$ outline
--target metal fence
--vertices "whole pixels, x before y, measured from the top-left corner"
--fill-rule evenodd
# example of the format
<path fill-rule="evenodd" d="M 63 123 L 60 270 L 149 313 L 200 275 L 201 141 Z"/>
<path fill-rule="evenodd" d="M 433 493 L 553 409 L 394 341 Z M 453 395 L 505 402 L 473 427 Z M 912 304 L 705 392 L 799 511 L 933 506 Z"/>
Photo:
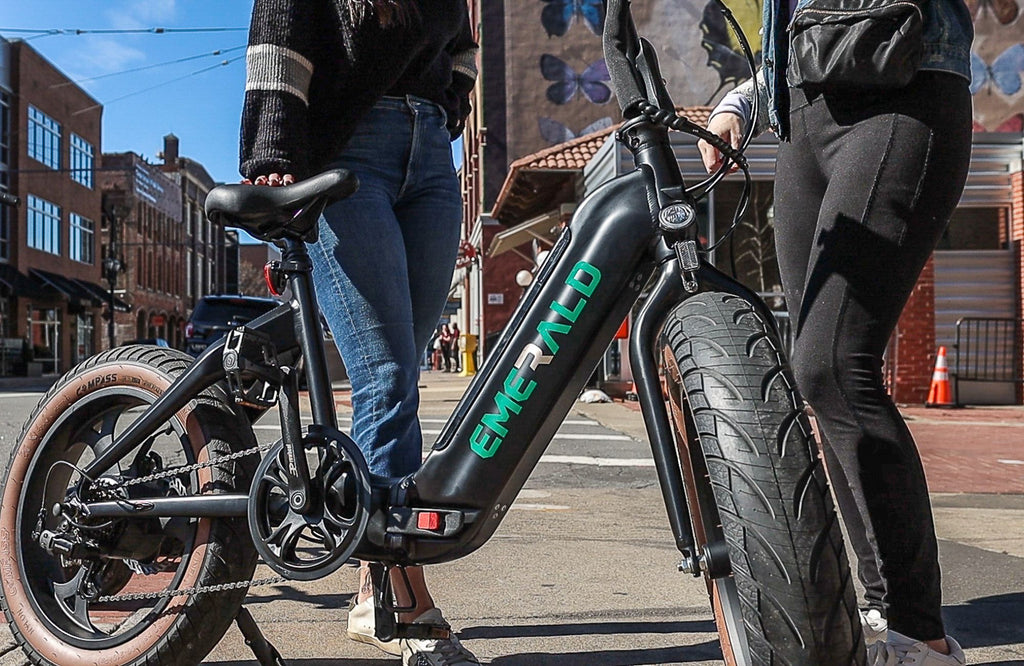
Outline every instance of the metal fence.
<path fill-rule="evenodd" d="M 962 405 L 959 382 L 983 382 L 1013 384 L 1024 384 L 1024 365 L 1021 358 L 1022 320 L 1010 318 L 967 318 L 958 319 L 956 326 L 956 357 L 952 379 L 957 402 Z"/>

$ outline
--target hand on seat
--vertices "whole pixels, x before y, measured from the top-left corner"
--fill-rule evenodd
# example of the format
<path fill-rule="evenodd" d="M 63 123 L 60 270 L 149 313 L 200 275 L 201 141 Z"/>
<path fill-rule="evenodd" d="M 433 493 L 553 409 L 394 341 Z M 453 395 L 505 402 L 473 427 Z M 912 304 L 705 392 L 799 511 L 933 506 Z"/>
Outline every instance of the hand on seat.
<path fill-rule="evenodd" d="M 259 176 L 253 181 L 250 179 L 243 179 L 240 183 L 251 185 L 261 185 L 274 187 L 294 184 L 296 178 L 291 174 L 286 174 L 282 175 L 277 173 L 270 173 L 272 174 Z"/>

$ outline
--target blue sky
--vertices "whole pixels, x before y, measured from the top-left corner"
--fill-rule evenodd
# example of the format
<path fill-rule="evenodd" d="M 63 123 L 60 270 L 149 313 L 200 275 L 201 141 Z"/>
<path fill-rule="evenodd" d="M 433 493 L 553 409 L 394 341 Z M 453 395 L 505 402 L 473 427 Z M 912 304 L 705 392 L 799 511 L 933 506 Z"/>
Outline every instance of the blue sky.
<path fill-rule="evenodd" d="M 100 102 L 104 104 L 102 148 L 105 152 L 133 151 L 155 162 L 165 134 L 173 132 L 179 137 L 181 154 L 201 162 L 216 181 L 235 181 L 239 178 L 237 168 L 238 129 L 245 78 L 244 49 L 252 0 L 34 0 L 30 2 L 5 2 L 0 17 L 0 34 L 9 39 L 21 37 Z M 242 30 L 220 32 L 151 34 L 96 34 L 35 36 L 9 29 L 125 30 L 153 28 L 233 28 Z M 184 63 L 160 64 L 188 58 Z M 139 72 L 119 73 L 149 67 Z M 210 55 L 220 49 L 222 55 Z"/>

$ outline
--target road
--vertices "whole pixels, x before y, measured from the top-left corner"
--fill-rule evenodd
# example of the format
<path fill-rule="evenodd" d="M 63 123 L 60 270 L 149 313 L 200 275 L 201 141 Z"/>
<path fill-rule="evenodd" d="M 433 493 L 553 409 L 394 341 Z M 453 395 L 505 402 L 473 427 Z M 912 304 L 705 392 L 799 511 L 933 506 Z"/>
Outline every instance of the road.
<path fill-rule="evenodd" d="M 677 572 L 678 553 L 674 550 L 639 414 L 621 404 L 576 405 L 493 539 L 480 550 L 457 562 L 430 568 L 433 594 L 469 647 L 495 665 L 559 665 L 722 664 L 702 583 Z M 960 639 L 972 664 L 1024 664 L 1024 495 L 941 493 L 933 495 L 944 575 L 945 615 L 949 632 Z M 356 570 L 347 566 L 324 580 L 253 588 L 246 603 L 261 627 L 291 666 L 394 664 L 393 658 L 344 638 L 345 609 L 355 588 Z M 453 408 L 464 383 L 436 375 L 426 381 L 421 417 L 428 446 Z M 38 394 L 0 394 L 0 453 L 4 460 Z M 229 666 L 255 663 L 236 628 L 229 631 L 205 663 Z M 7 635 L 0 666 L 25 663 Z M 256 429 L 260 441 L 273 441 L 279 436 L 271 416 Z M 1024 457 L 1024 419 L 1017 428 L 992 431 L 1020 442 Z M 339 404 L 342 427 L 347 426 L 349 411 Z M 256 576 L 271 575 L 263 566 Z M 984 439 L 983 428 L 971 431 Z"/>

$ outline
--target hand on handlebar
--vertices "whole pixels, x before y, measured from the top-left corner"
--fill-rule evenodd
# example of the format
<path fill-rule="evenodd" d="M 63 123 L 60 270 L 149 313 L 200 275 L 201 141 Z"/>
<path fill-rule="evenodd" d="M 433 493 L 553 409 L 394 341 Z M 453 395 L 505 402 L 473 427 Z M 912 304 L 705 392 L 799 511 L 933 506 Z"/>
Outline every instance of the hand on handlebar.
<path fill-rule="evenodd" d="M 738 149 L 743 136 L 743 120 L 739 115 L 729 112 L 724 112 L 716 115 L 709 121 L 707 129 L 729 143 L 734 149 Z M 713 173 L 722 165 L 723 157 L 718 149 L 703 140 L 699 140 L 698 145 L 704 165 L 708 173 Z M 738 168 L 735 162 L 730 168 L 729 173 L 735 172 Z"/>
<path fill-rule="evenodd" d="M 295 183 L 295 177 L 291 174 L 286 174 L 270 173 L 272 174 L 258 176 L 254 181 L 250 179 L 242 179 L 241 184 L 269 186 L 273 187 L 290 185 Z"/>

